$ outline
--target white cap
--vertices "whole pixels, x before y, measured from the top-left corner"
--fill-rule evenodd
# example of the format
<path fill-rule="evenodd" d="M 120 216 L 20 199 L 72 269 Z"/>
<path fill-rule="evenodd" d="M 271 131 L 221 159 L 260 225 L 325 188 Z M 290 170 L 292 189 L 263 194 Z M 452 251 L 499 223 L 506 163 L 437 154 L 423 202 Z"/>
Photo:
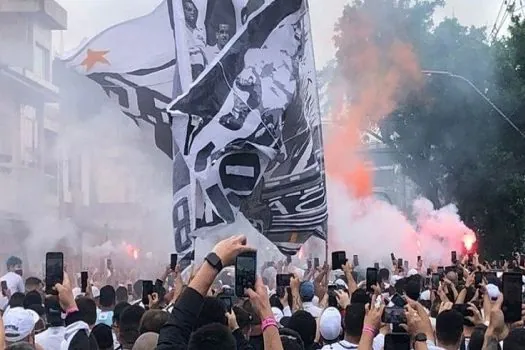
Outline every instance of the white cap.
<path fill-rule="evenodd" d="M 321 315 L 319 323 L 319 330 L 321 335 L 325 340 L 330 341 L 337 339 L 341 333 L 342 329 L 341 324 L 342 319 L 341 314 L 335 307 L 329 307 L 325 309 Z"/>
<path fill-rule="evenodd" d="M 39 319 L 38 314 L 32 310 L 28 310 L 21 308 L 13 308 L 4 314 L 3 318 L 5 334 L 5 339 L 9 342 L 17 342 L 25 338 L 30 335 L 33 330 L 36 323 Z"/>
<path fill-rule="evenodd" d="M 283 312 L 278 308 L 276 307 L 271 307 L 272 312 L 274 317 L 277 322 L 281 322 L 280 321 L 284 316 Z"/>
<path fill-rule="evenodd" d="M 344 280 L 340 279 L 336 279 L 334 283 L 337 286 L 342 287 L 346 289 L 348 289 L 348 285 L 346 284 Z"/>
<path fill-rule="evenodd" d="M 72 289 L 72 292 L 73 296 L 75 299 L 83 293 L 81 293 L 81 289 L 82 288 L 76 287 Z"/>
<path fill-rule="evenodd" d="M 408 271 L 408 275 L 407 276 L 409 277 L 415 275 L 419 274 L 418 273 L 416 269 L 411 269 Z"/>
<path fill-rule="evenodd" d="M 487 293 L 490 299 L 492 300 L 496 300 L 500 295 L 501 294 L 499 289 L 496 285 L 492 284 L 488 284 L 486 287 Z"/>
<path fill-rule="evenodd" d="M 431 299 L 431 295 L 430 290 L 426 290 L 422 292 L 421 291 L 420 298 L 418 298 L 422 301 L 430 301 Z"/>
<path fill-rule="evenodd" d="M 94 286 L 93 285 L 91 289 L 92 291 L 92 296 L 93 298 L 97 298 L 100 297 L 100 289 L 98 287 Z"/>

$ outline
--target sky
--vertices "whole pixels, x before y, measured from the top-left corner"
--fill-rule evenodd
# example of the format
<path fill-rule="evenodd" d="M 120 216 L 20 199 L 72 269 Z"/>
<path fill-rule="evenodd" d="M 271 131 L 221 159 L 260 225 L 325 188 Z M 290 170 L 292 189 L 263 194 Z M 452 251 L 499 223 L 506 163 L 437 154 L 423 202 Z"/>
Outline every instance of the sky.
<path fill-rule="evenodd" d="M 59 53 L 63 49 L 68 51 L 77 47 L 84 38 L 89 38 L 110 26 L 129 19 L 146 14 L 152 10 L 162 0 L 57 0 L 68 12 L 69 19 L 68 28 L 62 35 L 56 36 L 55 45 Z M 344 6 L 350 0 L 310 0 L 311 13 L 317 68 L 324 66 L 334 56 L 335 50 L 332 39 L 334 26 L 337 20 L 341 16 Z M 446 17 L 456 16 L 463 25 L 487 26 L 491 29 L 497 16 L 502 0 L 447 0 L 447 6 L 437 13 L 435 20 L 439 21 Z"/>

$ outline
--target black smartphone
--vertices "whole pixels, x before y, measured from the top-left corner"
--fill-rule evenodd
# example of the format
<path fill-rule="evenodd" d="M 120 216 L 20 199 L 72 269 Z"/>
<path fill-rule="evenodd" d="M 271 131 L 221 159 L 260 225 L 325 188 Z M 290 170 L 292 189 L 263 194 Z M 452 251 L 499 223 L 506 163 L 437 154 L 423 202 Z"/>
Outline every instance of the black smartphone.
<path fill-rule="evenodd" d="M 474 280 L 475 286 L 476 288 L 480 286 L 482 282 L 483 277 L 483 273 L 479 271 L 476 271 L 474 274 Z"/>
<path fill-rule="evenodd" d="M 403 266 L 403 260 L 402 258 L 398 258 L 397 261 L 397 266 L 398 268 L 402 268 Z"/>
<path fill-rule="evenodd" d="M 417 262 L 419 263 L 421 260 L 421 256 L 417 256 Z"/>
<path fill-rule="evenodd" d="M 396 293 L 390 299 L 391 302 L 396 306 L 402 308 L 404 308 L 407 303 L 406 301 L 400 294 Z"/>
<path fill-rule="evenodd" d="M 405 260 L 404 263 L 403 267 L 404 266 L 405 271 L 408 271 L 409 269 L 409 262 Z"/>
<path fill-rule="evenodd" d="M 149 304 L 149 300 L 148 296 L 152 294 L 154 292 L 154 288 L 153 281 L 149 280 L 143 280 L 142 283 L 142 302 L 144 306 L 150 305 Z"/>
<path fill-rule="evenodd" d="M 427 268 L 427 276 L 431 276 L 432 272 L 432 269 L 431 268 Z"/>
<path fill-rule="evenodd" d="M 230 313 L 232 312 L 232 305 L 233 307 L 232 298 L 229 296 L 220 296 L 219 299 L 224 305 L 226 310 Z"/>
<path fill-rule="evenodd" d="M 353 255 L 353 265 L 354 267 L 359 266 L 359 262 L 358 255 Z"/>
<path fill-rule="evenodd" d="M 380 266 L 378 262 L 377 262 L 375 263 L 374 264 L 374 268 L 378 270 L 380 269 Z"/>
<path fill-rule="evenodd" d="M 471 317 L 474 315 L 472 311 L 468 309 L 469 305 L 467 304 L 454 304 L 452 308 L 452 309 L 457 311 L 463 315 L 465 317 Z"/>
<path fill-rule="evenodd" d="M 177 265 L 178 259 L 178 255 L 174 253 L 173 252 L 170 256 L 170 268 L 173 272 L 174 271 Z"/>
<path fill-rule="evenodd" d="M 1 291 L 3 296 L 6 297 L 7 297 L 8 293 L 7 295 L 7 291 L 8 289 L 7 284 L 5 280 L 4 280 L 0 282 L 1 286 Z"/>
<path fill-rule="evenodd" d="M 332 252 L 332 270 L 341 270 L 344 264 L 346 264 L 346 252 L 344 251 L 334 251 L 336 252 Z"/>
<path fill-rule="evenodd" d="M 87 288 L 88 284 L 88 271 L 82 271 L 81 274 L 81 291 L 82 293 L 86 293 Z"/>
<path fill-rule="evenodd" d="M 127 289 L 128 295 L 133 295 L 133 289 L 132 284 L 127 284 Z"/>
<path fill-rule="evenodd" d="M 381 320 L 383 323 L 392 324 L 399 324 L 403 323 L 403 324 L 407 322 L 404 308 L 396 306 L 391 306 L 393 307 L 385 307 L 384 311 L 382 315 Z"/>
<path fill-rule="evenodd" d="M 245 289 L 251 288 L 254 289 L 256 280 L 256 271 L 257 265 L 256 252 L 247 252 L 237 256 L 235 264 L 235 295 L 240 298 L 245 297 Z"/>
<path fill-rule="evenodd" d="M 390 333 L 385 335 L 384 350 L 410 350 L 411 346 L 411 341 L 409 333 Z"/>
<path fill-rule="evenodd" d="M 366 289 L 369 293 L 374 291 L 372 287 L 378 284 L 378 270 L 374 268 L 367 268 L 366 273 Z"/>
<path fill-rule="evenodd" d="M 521 267 L 525 266 L 525 254 L 521 254 L 523 255 L 520 255 L 520 263 L 519 261 Z"/>
<path fill-rule="evenodd" d="M 45 278 L 46 290 L 46 294 L 52 294 L 56 295 L 57 291 L 53 287 L 58 283 L 63 283 L 64 275 L 64 260 L 63 253 L 59 252 L 47 252 L 46 255 L 46 274 Z"/>
<path fill-rule="evenodd" d="M 310 270 L 312 269 L 312 261 L 313 260 L 309 259 L 307 261 L 307 269 Z"/>
<path fill-rule="evenodd" d="M 318 268 L 320 265 L 320 263 L 319 258 L 314 258 L 313 261 L 314 268 Z"/>
<path fill-rule="evenodd" d="M 112 259 L 111 258 L 107 258 L 106 262 L 106 266 L 108 270 L 112 271 L 113 269 Z"/>
<path fill-rule="evenodd" d="M 432 273 L 431 280 L 431 289 L 434 290 L 438 290 L 441 277 L 441 274 L 437 273 Z"/>
<path fill-rule="evenodd" d="M 391 258 L 391 262 L 392 260 L 394 262 L 396 259 L 394 253 L 390 253 Z"/>
<path fill-rule="evenodd" d="M 457 262 L 457 252 L 455 251 L 451 251 L 451 263 L 455 265 Z"/>
<path fill-rule="evenodd" d="M 277 287 L 289 287 L 292 275 L 290 274 L 277 274 L 276 277 L 276 283 Z"/>
<path fill-rule="evenodd" d="M 444 271 L 445 271 L 443 266 L 438 266 L 437 269 L 437 273 L 441 275 L 442 276 L 444 276 Z"/>
<path fill-rule="evenodd" d="M 503 299 L 502 310 L 504 314 L 504 318 L 506 323 L 511 323 L 519 321 L 523 318 L 521 315 L 523 302 L 522 297 L 522 273 L 503 273 L 502 280 L 502 285 Z"/>

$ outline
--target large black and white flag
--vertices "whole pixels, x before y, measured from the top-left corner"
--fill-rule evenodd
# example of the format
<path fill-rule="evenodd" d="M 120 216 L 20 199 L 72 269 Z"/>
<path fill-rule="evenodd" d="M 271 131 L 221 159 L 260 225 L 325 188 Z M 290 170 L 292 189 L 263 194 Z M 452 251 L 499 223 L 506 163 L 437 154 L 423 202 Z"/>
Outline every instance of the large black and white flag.
<path fill-rule="evenodd" d="M 174 199 L 173 218 L 176 247 L 180 254 L 192 248 L 191 235 L 203 235 L 219 225 L 234 223 L 240 212 L 262 233 L 287 254 L 294 254 L 306 240 L 313 235 L 326 239 L 327 210 L 321 127 L 310 22 L 306 0 L 245 1 L 240 8 L 237 0 L 232 2 L 234 18 L 214 15 L 214 9 L 208 5 L 206 19 L 217 30 L 215 40 L 210 40 L 210 32 L 199 28 L 197 0 L 183 0 L 187 40 L 177 42 L 177 51 L 191 53 L 186 68 L 180 58 L 181 81 L 197 78 L 188 91 L 174 100 L 168 109 L 172 117 L 172 131 L 178 157 L 184 161 L 188 168 L 174 168 Z M 232 27 L 234 22 L 238 28 L 231 41 L 221 38 L 222 31 Z M 206 55 L 206 49 L 215 43 L 218 47 L 210 54 Z M 192 77 L 184 78 L 185 72 Z"/>

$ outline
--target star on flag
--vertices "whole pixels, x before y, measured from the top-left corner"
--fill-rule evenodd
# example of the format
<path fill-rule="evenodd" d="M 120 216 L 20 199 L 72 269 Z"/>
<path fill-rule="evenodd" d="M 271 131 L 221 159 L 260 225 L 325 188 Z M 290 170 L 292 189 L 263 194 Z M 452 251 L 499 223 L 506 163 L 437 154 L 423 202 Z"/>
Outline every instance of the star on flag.
<path fill-rule="evenodd" d="M 86 58 L 81 62 L 81 66 L 85 66 L 86 70 L 86 72 L 88 72 L 98 63 L 109 65 L 110 65 L 110 63 L 105 57 L 106 54 L 109 53 L 109 50 L 104 51 L 100 51 L 88 49 Z"/>

